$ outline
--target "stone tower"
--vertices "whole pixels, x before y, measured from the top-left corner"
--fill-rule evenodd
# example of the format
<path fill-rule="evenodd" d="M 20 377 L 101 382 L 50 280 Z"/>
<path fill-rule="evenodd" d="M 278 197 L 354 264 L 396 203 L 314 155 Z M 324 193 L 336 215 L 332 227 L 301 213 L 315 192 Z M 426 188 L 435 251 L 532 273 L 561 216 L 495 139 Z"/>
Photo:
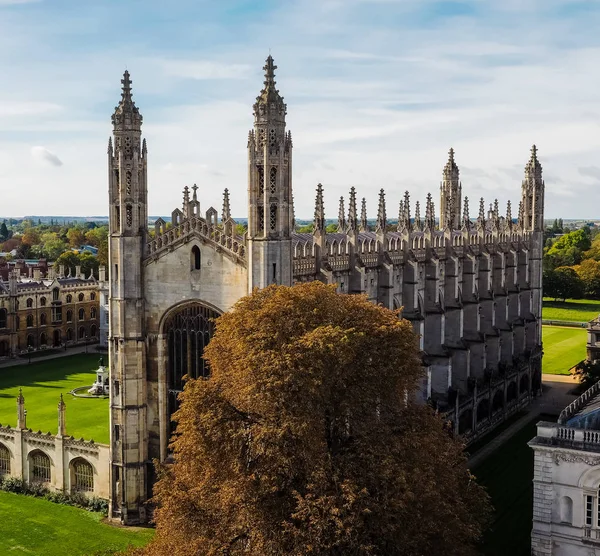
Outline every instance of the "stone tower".
<path fill-rule="evenodd" d="M 440 230 L 445 228 L 454 229 L 460 228 L 461 222 L 462 187 L 459 178 L 459 170 L 454 159 L 454 150 L 451 148 L 449 152 L 449 158 L 443 170 L 443 178 L 440 187 Z"/>
<path fill-rule="evenodd" d="M 264 86 L 253 107 L 254 117 L 254 129 L 249 133 L 248 148 L 248 203 L 249 207 L 248 220 L 248 283 L 250 292 L 255 287 L 262 288 L 274 283 L 285 285 L 292 285 L 292 243 L 293 221 L 292 194 L 292 146 L 291 133 L 286 132 L 286 105 L 275 86 L 275 68 L 273 58 L 269 55 L 264 66 L 265 76 Z"/>
<path fill-rule="evenodd" d="M 147 498 L 148 468 L 146 422 L 146 366 L 142 261 L 146 236 L 147 218 L 147 153 L 145 141 L 141 142 L 142 117 L 132 99 L 130 75 L 126 70 L 122 80 L 122 98 L 112 117 L 114 141 L 110 140 L 108 149 L 110 214 L 109 225 L 109 278 L 110 316 L 109 337 L 111 456 L 111 489 L 110 514 L 128 523 L 144 522 L 146 518 L 143 503 Z"/>

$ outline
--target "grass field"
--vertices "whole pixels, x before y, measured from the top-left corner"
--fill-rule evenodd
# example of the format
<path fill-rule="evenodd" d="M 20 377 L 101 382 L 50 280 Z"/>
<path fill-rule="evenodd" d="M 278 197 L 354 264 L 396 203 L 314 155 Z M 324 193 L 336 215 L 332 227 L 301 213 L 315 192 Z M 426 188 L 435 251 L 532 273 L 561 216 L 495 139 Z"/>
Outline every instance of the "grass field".
<path fill-rule="evenodd" d="M 586 351 L 587 333 L 584 329 L 543 326 L 542 331 L 542 337 L 544 353 L 542 363 L 542 367 L 543 373 L 552 374 L 569 374 L 570 368 L 574 366 L 586 357 Z"/>
<path fill-rule="evenodd" d="M 79 386 L 91 385 L 95 379 L 94 371 L 98 366 L 98 354 L 80 354 L 44 361 L 4 368 L 0 367 L 0 423 L 16 426 L 16 399 L 20 387 L 22 387 L 27 413 L 27 426 L 35 431 L 57 433 L 57 405 L 62 392 L 66 405 L 66 415 L 67 433 L 78 438 L 92 439 L 100 443 L 109 443 L 109 399 L 93 399 L 75 398 L 67 393 Z"/>
<path fill-rule="evenodd" d="M 533 451 L 526 445 L 536 434 L 536 423 L 541 420 L 555 420 L 546 416 L 539 416 L 533 420 L 472 471 L 479 483 L 486 487 L 495 509 L 492 523 L 484 538 L 482 554 L 486 556 L 531 556 L 530 540 L 532 521 L 533 493 L 532 487 L 533 469 Z"/>
<path fill-rule="evenodd" d="M 544 298 L 543 303 L 542 316 L 543 320 L 551 320 L 577 322 L 588 322 L 597 317 L 600 313 L 600 301 L 583 299 L 579 300 L 566 300 L 565 302 L 555 301 L 550 298 Z"/>
<path fill-rule="evenodd" d="M 57 504 L 41 499 L 0 491 L 0 554 L 48 556 L 63 555 L 75 556 L 92 555 L 98 552 L 105 554 L 124 549 L 129 545 L 140 546 L 147 544 L 153 535 L 153 529 L 129 529 L 112 526 L 101 522 L 101 514 L 90 512 L 76 508 Z"/>

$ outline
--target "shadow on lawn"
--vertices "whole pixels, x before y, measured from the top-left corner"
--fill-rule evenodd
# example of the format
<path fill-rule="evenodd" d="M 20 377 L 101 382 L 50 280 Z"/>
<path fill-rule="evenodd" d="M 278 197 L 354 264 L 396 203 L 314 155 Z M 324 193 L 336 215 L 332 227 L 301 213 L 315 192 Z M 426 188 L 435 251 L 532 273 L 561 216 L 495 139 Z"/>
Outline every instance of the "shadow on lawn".
<path fill-rule="evenodd" d="M 24 365 L 18 365 L 10 367 L 0 367 L 0 390 L 22 387 L 23 388 L 33 387 L 38 388 L 64 389 L 64 386 L 55 386 L 46 383 L 68 380 L 68 376 L 88 372 L 92 373 L 97 369 L 99 356 L 95 354 L 77 354 Z M 0 397 L 13 398 L 15 396 L 0 393 Z"/>
<path fill-rule="evenodd" d="M 583 303 L 571 301 L 564 301 L 550 300 L 544 299 L 543 303 L 543 307 L 546 308 L 565 309 L 581 311 L 588 311 L 593 312 L 600 313 L 600 304 L 597 302 L 588 302 L 590 303 L 583 302 Z"/>

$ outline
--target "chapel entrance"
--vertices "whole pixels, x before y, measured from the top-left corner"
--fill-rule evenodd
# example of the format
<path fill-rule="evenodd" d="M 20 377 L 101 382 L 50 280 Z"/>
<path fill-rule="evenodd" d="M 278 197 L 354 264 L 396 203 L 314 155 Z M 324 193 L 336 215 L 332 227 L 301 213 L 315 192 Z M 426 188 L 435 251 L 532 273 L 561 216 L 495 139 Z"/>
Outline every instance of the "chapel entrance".
<path fill-rule="evenodd" d="M 220 315 L 216 311 L 199 303 L 185 305 L 186 306 L 170 315 L 164 326 L 164 333 L 166 337 L 166 365 L 168 396 L 167 404 L 169 419 L 169 435 L 174 431 L 174 425 L 170 417 L 179 408 L 178 394 L 183 390 L 184 376 L 194 378 L 209 377 L 209 368 L 203 357 L 204 349 L 208 344 L 214 332 L 214 320 Z"/>

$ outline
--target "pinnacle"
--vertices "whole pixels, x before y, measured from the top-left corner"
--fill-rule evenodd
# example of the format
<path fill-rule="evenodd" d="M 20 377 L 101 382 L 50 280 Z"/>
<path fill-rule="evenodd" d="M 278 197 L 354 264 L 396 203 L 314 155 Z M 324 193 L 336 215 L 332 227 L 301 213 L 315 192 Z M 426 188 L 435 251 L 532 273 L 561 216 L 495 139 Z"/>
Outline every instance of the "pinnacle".
<path fill-rule="evenodd" d="M 275 78 L 275 70 L 277 67 L 274 63 L 273 58 L 270 53 L 266 60 L 265 65 L 263 69 L 265 72 L 265 80 L 264 82 L 265 88 L 274 87 L 276 82 L 274 78 Z"/>

